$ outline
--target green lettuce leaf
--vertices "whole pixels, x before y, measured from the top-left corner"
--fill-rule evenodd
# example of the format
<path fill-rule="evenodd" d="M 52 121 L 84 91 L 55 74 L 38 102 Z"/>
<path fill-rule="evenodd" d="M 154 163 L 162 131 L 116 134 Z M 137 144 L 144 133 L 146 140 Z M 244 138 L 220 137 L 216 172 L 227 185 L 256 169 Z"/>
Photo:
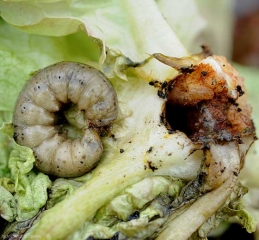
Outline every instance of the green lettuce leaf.
<path fill-rule="evenodd" d="M 48 176 L 33 170 L 33 164 L 35 160 L 31 149 L 26 147 L 21 146 L 15 143 L 14 139 L 12 138 L 13 134 L 13 128 L 11 124 L 3 124 L 2 128 L 0 129 L 1 137 L 5 137 L 5 139 L 9 144 L 5 146 L 2 151 L 1 162 L 5 162 L 5 167 L 1 172 L 3 178 L 0 178 L 1 194 L 6 200 L 6 202 L 1 201 L 1 208 L 4 207 L 4 213 L 2 217 L 9 221 L 13 221 L 14 217 L 18 221 L 23 221 L 33 217 L 38 213 L 39 209 L 43 207 L 48 199 L 47 192 L 47 188 L 50 188 L 51 182 Z"/>
<path fill-rule="evenodd" d="M 66 239 L 85 239 L 89 237 L 93 237 L 97 239 L 111 238 L 115 235 L 122 237 L 126 235 L 128 239 L 144 239 L 149 237 L 165 223 L 169 212 L 168 208 L 171 201 L 179 196 L 180 191 L 184 185 L 184 183 L 178 179 L 172 179 L 165 177 L 158 176 L 154 177 L 146 178 L 139 182 L 127 188 L 110 202 L 98 210 L 92 222 L 85 222 L 80 229 L 81 230 L 76 231 Z"/>
<path fill-rule="evenodd" d="M 50 190 L 49 198 L 47 204 L 47 209 L 51 208 L 59 202 L 63 200 L 67 197 L 71 195 L 75 192 L 75 190 L 82 186 L 85 182 L 84 183 L 76 180 L 72 180 L 68 179 L 58 178 L 58 179 L 54 181 Z"/>
<path fill-rule="evenodd" d="M 16 204 L 14 196 L 6 189 L 0 185 L 0 216 L 4 219 L 10 222 L 14 221 L 15 217 L 16 217 Z"/>
<path fill-rule="evenodd" d="M 8 166 L 8 162 L 10 155 L 12 149 L 14 145 L 13 140 L 9 137 L 13 135 L 13 130 L 11 125 L 3 123 L 3 125 L 0 129 L 0 179 L 4 177 L 9 177 L 10 175 L 10 170 Z"/>
<path fill-rule="evenodd" d="M 20 2 L 14 1 L 0 1 L 1 16 L 9 23 L 29 33 L 53 36 L 64 36 L 79 31 L 85 31 L 89 36 L 94 37 L 102 48 L 102 55 L 99 62 L 103 63 L 106 57 L 106 54 L 110 55 L 109 58 L 115 60 L 107 65 L 109 66 L 103 68 L 105 72 L 109 70 L 109 75 L 113 76 L 113 71 L 123 76 L 123 73 L 117 70 L 117 65 L 121 66 L 120 59 L 121 54 L 134 61 L 142 61 L 148 57 L 150 53 L 159 52 L 169 55 L 181 57 L 187 55 L 187 52 L 175 33 L 170 27 L 160 12 L 156 3 L 152 1 L 141 1 L 136 4 L 134 0 L 112 1 L 92 1 L 82 2 L 73 0 L 71 1 L 24 1 Z M 170 78 L 175 71 L 167 66 L 156 61 L 152 61 L 150 65 L 138 71 L 139 75 L 156 79 L 165 79 Z M 152 71 L 153 66 L 159 66 L 156 71 Z M 142 14 L 143 8 L 146 8 L 146 15 Z M 189 0 L 189 6 L 194 5 L 194 2 Z M 199 18 L 198 14 L 192 16 Z M 30 17 L 28 19 L 28 11 Z M 145 28 L 141 27 L 145 24 Z"/>
<path fill-rule="evenodd" d="M 125 193 L 116 197 L 107 205 L 99 210 L 96 214 L 94 218 L 94 222 L 103 223 L 101 224 L 110 225 L 110 223 L 105 221 L 110 221 L 112 214 L 116 219 L 120 219 L 126 221 L 133 212 L 137 210 L 141 210 L 147 203 L 152 201 L 155 197 L 161 194 L 167 194 L 172 197 L 177 197 L 183 185 L 182 181 L 175 179 L 171 180 L 164 177 L 153 177 L 151 178 L 146 178 L 140 182 L 135 184 L 128 188 L 123 191 Z"/>

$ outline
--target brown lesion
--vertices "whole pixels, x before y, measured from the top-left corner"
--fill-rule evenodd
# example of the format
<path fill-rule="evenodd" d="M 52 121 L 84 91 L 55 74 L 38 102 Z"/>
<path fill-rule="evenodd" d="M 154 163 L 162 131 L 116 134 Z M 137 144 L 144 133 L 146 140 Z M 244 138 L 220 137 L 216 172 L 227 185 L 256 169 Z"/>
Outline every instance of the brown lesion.
<path fill-rule="evenodd" d="M 254 127 L 250 118 L 251 117 L 246 116 L 237 110 L 237 106 L 232 104 L 226 96 L 219 96 L 221 97 L 216 97 L 210 100 L 199 103 L 196 108 L 191 108 L 188 113 L 188 118 L 193 120 L 188 122 L 188 126 L 190 130 L 190 134 L 189 136 L 192 140 L 196 142 L 205 141 L 229 141 L 236 140 L 241 143 L 241 138 L 254 132 Z"/>
<path fill-rule="evenodd" d="M 247 102 L 243 80 L 235 69 L 227 61 L 223 56 L 212 56 L 220 68 L 219 73 L 209 63 L 203 62 L 193 65 L 188 68 L 190 61 L 185 62 L 187 67 L 183 68 L 183 61 L 180 62 L 181 68 L 177 77 L 168 82 L 165 92 L 168 97 L 163 112 L 163 116 L 164 122 L 169 129 L 174 131 L 179 130 L 185 132 L 192 141 L 204 143 L 209 142 L 226 142 L 235 140 L 240 143 L 242 138 L 255 132 L 254 126 L 251 117 L 251 108 Z M 175 61 L 175 59 L 170 58 L 166 61 Z"/>

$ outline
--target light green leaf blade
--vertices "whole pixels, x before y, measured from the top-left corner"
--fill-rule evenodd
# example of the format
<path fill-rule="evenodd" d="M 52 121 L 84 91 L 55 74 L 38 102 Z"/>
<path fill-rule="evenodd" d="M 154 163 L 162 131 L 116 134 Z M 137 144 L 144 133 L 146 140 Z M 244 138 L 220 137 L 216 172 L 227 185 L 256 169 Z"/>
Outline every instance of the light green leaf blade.
<path fill-rule="evenodd" d="M 14 196 L 6 189 L 2 186 L 0 184 L 0 216 L 4 219 L 10 222 L 14 221 L 14 220 L 16 216 L 16 204 Z"/>
<path fill-rule="evenodd" d="M 105 1 L 61 1 L 44 3 L 35 1 L 11 2 L 0 2 L 1 15 L 6 21 L 19 28 L 30 33 L 53 36 L 61 36 L 73 33 L 79 31 L 86 31 L 88 35 L 100 40 L 103 44 L 101 62 L 106 58 L 106 46 L 110 49 L 112 49 L 112 53 L 107 50 L 107 54 L 114 55 L 115 59 L 122 54 L 135 61 L 142 61 L 155 52 L 160 52 L 169 55 L 181 57 L 188 54 L 175 33 L 170 27 L 160 12 L 156 3 L 148 0 L 142 1 L 128 0 L 118 1 L 114 0 L 109 2 Z M 146 78 L 151 76 L 155 79 L 168 79 L 175 71 L 168 67 L 154 60 L 150 65 L 151 66 L 138 70 L 138 74 Z M 152 71 L 154 66 L 158 66 L 156 71 Z M 141 14 L 145 8 L 145 15 Z M 30 19 L 28 16 L 29 11 Z"/>
<path fill-rule="evenodd" d="M 13 221 L 15 217 L 17 221 L 23 221 L 33 217 L 38 213 L 39 209 L 43 207 L 48 199 L 47 190 L 51 186 L 51 182 L 48 176 L 33 170 L 33 164 L 35 160 L 33 155 L 33 151 L 29 148 L 16 144 L 13 138 L 13 128 L 12 124 L 3 124 L 0 131 L 1 144 L 6 143 L 0 152 L 1 162 L 1 168 L 0 185 L 3 189 L 3 196 L 7 197 L 9 204 L 8 203 L 9 209 L 5 216 L 5 220 Z M 4 207 L 6 212 L 7 203 L 2 201 L 0 206 Z M 10 213 L 10 209 L 12 209 L 13 214 Z"/>

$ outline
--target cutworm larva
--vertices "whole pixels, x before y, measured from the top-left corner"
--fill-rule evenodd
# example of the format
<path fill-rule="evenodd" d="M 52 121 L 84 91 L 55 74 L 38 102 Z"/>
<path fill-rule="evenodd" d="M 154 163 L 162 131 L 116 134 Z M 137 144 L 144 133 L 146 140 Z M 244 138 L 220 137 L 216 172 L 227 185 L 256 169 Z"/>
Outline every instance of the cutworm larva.
<path fill-rule="evenodd" d="M 103 151 L 102 143 L 99 135 L 100 129 L 110 126 L 117 116 L 118 110 L 118 104 L 116 92 L 108 80 L 103 73 L 94 68 L 84 64 L 71 62 L 60 62 L 47 67 L 35 73 L 33 77 L 28 81 L 20 93 L 16 102 L 13 118 L 14 132 L 14 138 L 18 144 L 32 148 L 35 156 L 35 166 L 42 172 L 60 177 L 74 177 L 79 176 L 89 171 L 98 163 Z"/>

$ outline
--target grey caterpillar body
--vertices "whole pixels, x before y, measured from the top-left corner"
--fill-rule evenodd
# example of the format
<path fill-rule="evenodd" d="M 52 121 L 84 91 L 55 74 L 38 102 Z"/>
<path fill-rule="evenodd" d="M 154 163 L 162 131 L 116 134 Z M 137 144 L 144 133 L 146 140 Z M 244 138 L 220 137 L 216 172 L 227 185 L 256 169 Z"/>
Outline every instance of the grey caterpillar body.
<path fill-rule="evenodd" d="M 18 144 L 32 148 L 35 156 L 35 166 L 44 173 L 61 177 L 74 177 L 79 176 L 89 171 L 98 163 L 103 151 L 102 143 L 99 135 L 96 129 L 108 126 L 116 119 L 118 111 L 118 104 L 116 92 L 109 81 L 103 73 L 94 68 L 84 64 L 72 62 L 60 62 L 47 67 L 37 72 L 26 84 L 20 93 L 17 99 L 14 111 L 13 121 L 14 129 L 14 138 Z"/>

